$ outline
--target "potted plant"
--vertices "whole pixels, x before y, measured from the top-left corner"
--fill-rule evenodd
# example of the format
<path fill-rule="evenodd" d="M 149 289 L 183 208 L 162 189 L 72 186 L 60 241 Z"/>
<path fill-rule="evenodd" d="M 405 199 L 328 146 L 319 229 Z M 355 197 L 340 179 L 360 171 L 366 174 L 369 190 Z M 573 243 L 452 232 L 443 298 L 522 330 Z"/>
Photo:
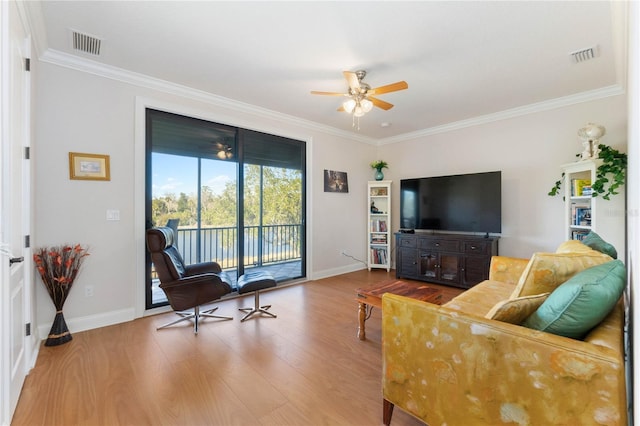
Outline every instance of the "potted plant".
<path fill-rule="evenodd" d="M 622 153 L 615 149 L 603 144 L 598 145 L 599 152 L 598 157 L 603 163 L 596 169 L 596 179 L 591 185 L 593 197 L 600 196 L 606 200 L 610 200 L 610 196 L 619 194 L 618 190 L 625 182 L 626 178 L 627 158 L 627 154 Z M 549 197 L 559 195 L 564 173 L 560 180 L 556 181 L 554 185 L 548 193 Z M 580 157 L 581 153 L 575 156 Z"/>
<path fill-rule="evenodd" d="M 384 179 L 384 175 L 381 169 L 388 168 L 388 164 L 386 161 L 380 160 L 376 160 L 370 164 L 371 168 L 376 170 L 376 172 L 374 176 L 375 180 L 379 181 Z"/>

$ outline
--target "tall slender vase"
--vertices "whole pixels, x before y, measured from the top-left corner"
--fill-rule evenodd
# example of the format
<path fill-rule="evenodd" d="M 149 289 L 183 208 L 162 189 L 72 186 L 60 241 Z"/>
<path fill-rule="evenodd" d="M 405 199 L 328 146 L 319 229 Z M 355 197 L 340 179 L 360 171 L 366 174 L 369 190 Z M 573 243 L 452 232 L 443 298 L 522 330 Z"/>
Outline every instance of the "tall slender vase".
<path fill-rule="evenodd" d="M 62 310 L 58 310 L 55 317 L 50 331 L 47 339 L 45 342 L 45 346 L 55 346 L 60 345 L 72 340 L 72 336 L 65 321 L 64 316 Z"/>
<path fill-rule="evenodd" d="M 376 169 L 375 175 L 374 176 L 376 181 L 380 181 L 384 179 L 384 175 L 382 171 L 382 169 Z"/>

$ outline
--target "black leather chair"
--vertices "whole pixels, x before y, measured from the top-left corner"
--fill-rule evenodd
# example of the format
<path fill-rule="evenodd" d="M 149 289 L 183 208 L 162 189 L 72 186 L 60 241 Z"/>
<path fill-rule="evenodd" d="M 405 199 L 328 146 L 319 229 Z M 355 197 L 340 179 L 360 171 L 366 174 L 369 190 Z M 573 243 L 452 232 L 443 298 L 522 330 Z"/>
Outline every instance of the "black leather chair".
<path fill-rule="evenodd" d="M 233 317 L 216 316 L 212 314 L 217 307 L 200 312 L 199 306 L 219 299 L 232 291 L 230 281 L 222 271 L 220 265 L 215 262 L 207 262 L 189 265 L 185 265 L 182 257 L 174 244 L 174 231 L 168 227 L 155 227 L 147 230 L 146 237 L 147 247 L 151 254 L 151 258 L 160 282 L 160 288 L 164 291 L 171 306 L 181 318 L 157 328 L 164 328 L 185 320 L 192 320 L 194 324 L 194 333 L 198 334 L 199 321 L 201 317 L 210 317 L 229 320 Z"/>

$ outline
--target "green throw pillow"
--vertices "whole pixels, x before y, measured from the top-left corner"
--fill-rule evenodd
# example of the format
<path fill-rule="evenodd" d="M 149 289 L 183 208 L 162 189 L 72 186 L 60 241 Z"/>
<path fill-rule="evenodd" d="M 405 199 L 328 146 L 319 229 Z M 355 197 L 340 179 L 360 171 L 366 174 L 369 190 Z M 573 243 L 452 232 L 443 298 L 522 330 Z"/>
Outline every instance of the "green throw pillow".
<path fill-rule="evenodd" d="M 540 307 L 521 324 L 526 327 L 576 339 L 581 339 L 607 316 L 614 307 L 624 291 L 626 279 L 626 269 L 621 260 L 615 260 L 586 269 L 575 275 L 552 292 Z"/>
<path fill-rule="evenodd" d="M 591 231 L 582 241 L 582 243 L 593 249 L 606 254 L 613 258 L 613 259 L 617 259 L 617 252 L 614 246 L 609 243 L 605 241 L 595 232 Z"/>

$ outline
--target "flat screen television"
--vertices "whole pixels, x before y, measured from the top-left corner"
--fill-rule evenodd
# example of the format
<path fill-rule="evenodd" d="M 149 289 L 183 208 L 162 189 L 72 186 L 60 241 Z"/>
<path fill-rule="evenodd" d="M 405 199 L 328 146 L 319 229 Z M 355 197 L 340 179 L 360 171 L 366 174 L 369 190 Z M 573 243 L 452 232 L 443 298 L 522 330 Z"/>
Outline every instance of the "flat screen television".
<path fill-rule="evenodd" d="M 501 233 L 501 171 L 445 176 L 404 179 L 400 181 L 400 225 L 402 230 L 425 230 L 476 233 Z"/>

